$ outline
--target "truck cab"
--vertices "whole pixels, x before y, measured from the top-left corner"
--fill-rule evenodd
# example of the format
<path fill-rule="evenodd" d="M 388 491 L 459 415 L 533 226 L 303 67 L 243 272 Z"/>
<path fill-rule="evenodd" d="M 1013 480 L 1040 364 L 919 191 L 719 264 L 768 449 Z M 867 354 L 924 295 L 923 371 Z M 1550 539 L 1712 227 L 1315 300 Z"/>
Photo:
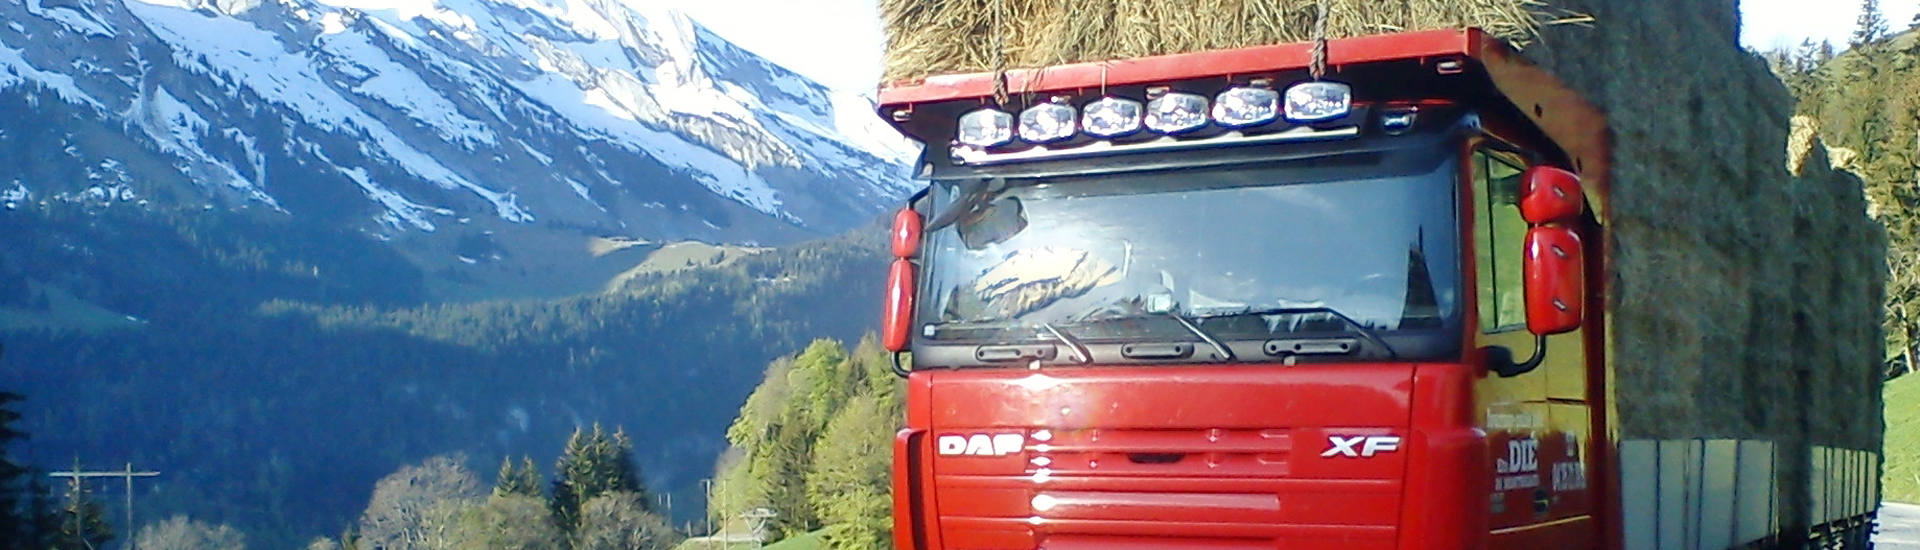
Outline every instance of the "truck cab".
<path fill-rule="evenodd" d="M 895 545 L 902 550 L 1030 550 L 1608 547 L 1605 478 L 1609 441 L 1602 353 L 1606 157 L 1604 116 L 1494 38 L 1466 29 L 1331 40 L 1320 68 L 1306 43 L 925 79 L 883 88 L 881 114 L 926 146 L 918 171 L 929 183 L 895 218 L 882 342 L 895 353 L 909 352 L 907 427 L 895 438 Z"/>

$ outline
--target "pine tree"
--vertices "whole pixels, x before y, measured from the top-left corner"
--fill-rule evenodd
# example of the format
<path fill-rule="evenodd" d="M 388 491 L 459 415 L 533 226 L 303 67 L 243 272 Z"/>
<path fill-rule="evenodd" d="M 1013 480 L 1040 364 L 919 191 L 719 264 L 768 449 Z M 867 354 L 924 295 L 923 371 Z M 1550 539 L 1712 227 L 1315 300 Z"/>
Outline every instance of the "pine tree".
<path fill-rule="evenodd" d="M 905 386 L 902 380 L 893 374 L 891 360 L 891 353 L 882 348 L 878 340 L 878 336 L 869 331 L 860 341 L 853 355 L 856 370 L 862 373 L 865 386 L 859 393 L 870 396 L 886 407 L 887 414 L 895 418 L 895 425 L 886 430 L 889 435 L 898 428 L 899 418 L 902 414 Z"/>
<path fill-rule="evenodd" d="M 504 460 L 492 493 L 497 496 L 518 495 L 540 498 L 545 497 L 541 484 L 540 474 L 537 467 L 530 457 L 522 457 L 522 461 L 516 465 L 510 458 Z"/>
<path fill-rule="evenodd" d="M 31 489 L 32 473 L 30 469 L 11 460 L 8 455 L 8 449 L 12 443 L 28 438 L 26 434 L 11 426 L 22 417 L 7 405 L 24 399 L 21 395 L 0 391 L 0 550 L 38 550 L 40 535 L 34 524 L 34 516 L 38 511 L 32 508 Z M 4 355 L 4 348 L 0 346 L 0 355 Z"/>
<path fill-rule="evenodd" d="M 899 427 L 897 417 L 889 412 L 890 406 L 875 395 L 867 394 L 853 398 L 832 421 L 816 446 L 812 463 L 813 469 L 806 475 L 808 500 L 826 529 L 826 547 L 832 550 L 868 550 L 888 547 L 892 534 L 889 513 L 892 504 L 889 484 L 891 433 Z"/>
<path fill-rule="evenodd" d="M 796 429 L 780 429 L 777 437 L 754 449 L 749 475 L 764 484 L 763 504 L 775 513 L 766 523 L 770 536 L 777 540 L 804 534 L 820 527 L 818 517 L 807 499 L 806 488 L 806 473 L 812 458 L 814 441 L 811 435 Z"/>
<path fill-rule="evenodd" d="M 769 368 L 769 383 L 776 374 L 784 379 L 774 388 L 784 388 L 778 395 L 778 412 L 767 424 L 767 431 L 755 445 L 749 447 L 750 475 L 764 484 L 765 504 L 778 514 L 767 523 L 773 537 L 784 538 L 805 534 L 822 526 L 817 510 L 809 501 L 807 474 L 812 469 L 817 442 L 836 413 L 861 386 L 858 371 L 841 342 L 820 338 L 811 343 L 784 368 Z"/>
<path fill-rule="evenodd" d="M 79 478 L 73 478 L 66 495 L 66 503 L 59 511 L 60 522 L 53 546 L 54 550 L 102 550 L 106 548 L 106 544 L 114 539 L 116 534 L 106 518 L 102 505 L 92 498 Z"/>
<path fill-rule="evenodd" d="M 579 514 L 584 504 L 595 497 L 614 492 L 633 493 L 643 510 L 651 511 L 648 505 L 651 501 L 641 483 L 637 467 L 632 458 L 631 439 L 621 430 L 608 435 L 597 423 L 590 432 L 578 430 L 571 436 L 556 467 L 556 479 L 553 484 L 553 511 L 558 525 L 569 532 L 579 525 Z"/>
<path fill-rule="evenodd" d="M 886 538 L 885 510 L 892 505 L 886 489 L 890 457 L 884 452 L 899 424 L 903 384 L 892 373 L 888 355 L 870 334 L 851 355 L 839 341 L 817 340 L 797 355 L 774 361 L 727 433 L 738 454 L 725 459 L 712 505 L 719 521 L 734 519 L 742 512 L 763 507 L 775 513 L 766 523 L 768 537 L 777 540 L 828 527 L 829 545 L 837 549 L 862 547 Z"/>
<path fill-rule="evenodd" d="M 1856 28 L 1850 39 L 1850 47 L 1857 48 L 1872 44 L 1886 37 L 1888 33 L 1888 25 L 1880 8 L 1878 0 L 1862 0 L 1861 12 L 1857 19 Z"/>
<path fill-rule="evenodd" d="M 30 517 L 32 537 L 21 546 L 37 550 L 54 547 L 55 537 L 61 528 L 63 517 L 60 506 L 56 503 L 52 488 L 45 482 L 37 477 L 29 481 L 29 489 L 27 509 Z"/>

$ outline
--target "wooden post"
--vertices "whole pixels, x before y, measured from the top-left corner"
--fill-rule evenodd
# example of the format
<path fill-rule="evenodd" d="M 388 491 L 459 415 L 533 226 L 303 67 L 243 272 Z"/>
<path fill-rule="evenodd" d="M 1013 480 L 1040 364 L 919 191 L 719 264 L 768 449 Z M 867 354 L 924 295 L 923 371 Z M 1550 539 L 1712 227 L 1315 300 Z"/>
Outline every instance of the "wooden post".
<path fill-rule="evenodd" d="M 128 550 L 137 550 L 134 534 L 135 525 L 134 521 L 132 484 L 135 477 L 154 477 L 159 475 L 159 471 L 135 471 L 129 462 L 124 471 L 82 471 L 78 460 L 76 459 L 73 471 L 50 472 L 48 476 L 69 478 L 71 483 L 77 487 L 82 478 L 124 477 L 126 484 L 126 492 L 125 513 L 127 545 Z M 76 531 L 84 543 L 84 524 L 80 520 L 77 508 L 75 513 Z"/>

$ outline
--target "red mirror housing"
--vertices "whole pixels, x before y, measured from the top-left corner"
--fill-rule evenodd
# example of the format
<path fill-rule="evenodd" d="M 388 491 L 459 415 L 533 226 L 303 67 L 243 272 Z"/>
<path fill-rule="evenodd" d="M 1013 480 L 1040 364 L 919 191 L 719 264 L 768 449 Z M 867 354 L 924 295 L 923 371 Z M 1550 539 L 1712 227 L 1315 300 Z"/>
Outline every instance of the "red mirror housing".
<path fill-rule="evenodd" d="M 915 267 L 911 262 L 905 259 L 896 259 L 891 265 L 887 280 L 885 308 L 882 317 L 882 343 L 884 348 L 892 352 L 906 351 L 910 339 L 916 286 Z"/>
<path fill-rule="evenodd" d="M 923 221 L 918 213 L 910 208 L 902 208 L 896 215 L 893 222 L 892 236 L 892 251 L 896 258 L 912 258 L 917 254 L 923 227 Z"/>
<path fill-rule="evenodd" d="M 1527 325 L 1530 332 L 1541 336 L 1564 333 L 1579 328 L 1582 322 L 1585 296 L 1584 281 L 1584 246 L 1574 229 L 1558 225 L 1533 226 L 1527 233 L 1523 258 L 1524 286 Z"/>
<path fill-rule="evenodd" d="M 1523 218 L 1530 224 L 1563 223 L 1575 223 L 1585 211 L 1586 205 L 1579 177 L 1570 171 L 1550 166 L 1535 166 L 1525 171 L 1522 176 L 1519 210 Z"/>

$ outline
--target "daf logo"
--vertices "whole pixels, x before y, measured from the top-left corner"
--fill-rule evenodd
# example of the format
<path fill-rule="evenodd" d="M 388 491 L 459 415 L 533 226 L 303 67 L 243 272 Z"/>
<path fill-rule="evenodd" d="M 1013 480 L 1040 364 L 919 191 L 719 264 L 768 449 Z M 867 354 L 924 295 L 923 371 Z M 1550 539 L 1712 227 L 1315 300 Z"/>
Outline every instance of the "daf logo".
<path fill-rule="evenodd" d="M 953 456 L 959 455 L 972 456 L 1007 456 L 1021 451 L 1025 440 L 1023 435 L 1015 433 L 1002 433 L 1000 434 L 973 434 L 969 435 L 953 434 L 940 435 L 937 439 L 937 451 L 938 455 Z"/>
<path fill-rule="evenodd" d="M 1330 448 L 1319 455 L 1323 457 L 1371 457 L 1381 453 L 1396 451 L 1401 443 L 1401 437 L 1393 435 L 1373 436 L 1345 436 L 1333 435 L 1329 437 Z"/>

